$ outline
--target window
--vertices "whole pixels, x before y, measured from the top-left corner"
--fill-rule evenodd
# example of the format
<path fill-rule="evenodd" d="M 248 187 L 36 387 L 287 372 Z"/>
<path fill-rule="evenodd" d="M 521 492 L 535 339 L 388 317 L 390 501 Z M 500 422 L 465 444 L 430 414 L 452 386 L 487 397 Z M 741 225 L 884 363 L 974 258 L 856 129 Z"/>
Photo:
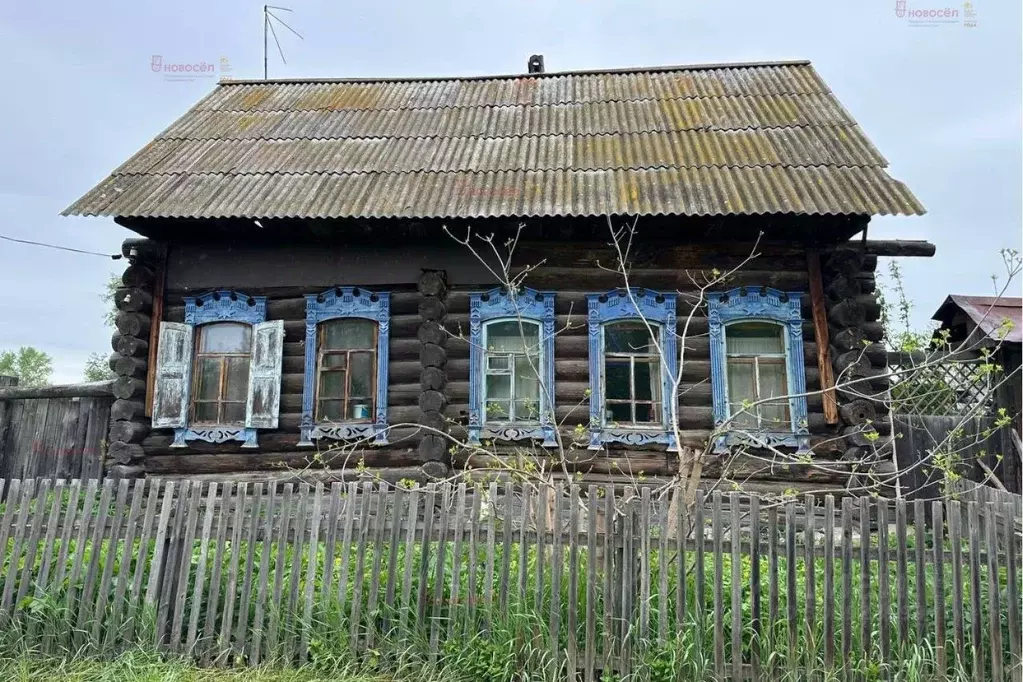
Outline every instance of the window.
<path fill-rule="evenodd" d="M 642 289 L 623 290 L 588 295 L 590 386 L 590 449 L 599 449 L 609 441 L 629 444 L 666 443 L 671 451 L 677 449 L 671 424 L 673 378 L 677 376 L 676 304 L 675 296 Z"/>
<path fill-rule="evenodd" d="M 604 359 L 605 423 L 643 425 L 662 424 L 660 355 L 657 350 L 660 329 L 655 328 L 653 335 L 643 322 L 608 323 L 604 329 Z"/>
<path fill-rule="evenodd" d="M 539 423 L 540 367 L 539 348 L 540 328 L 537 323 L 526 321 L 495 321 L 486 324 L 484 332 L 485 380 L 484 424 Z"/>
<path fill-rule="evenodd" d="M 198 338 L 195 360 L 195 379 L 193 388 L 192 423 L 232 425 L 245 424 L 245 406 L 248 390 L 251 347 L 251 325 L 235 323 L 213 323 L 199 327 L 197 331 Z"/>
<path fill-rule="evenodd" d="M 163 322 L 160 327 L 153 411 L 153 428 L 175 428 L 174 447 L 185 447 L 189 439 L 218 443 L 234 440 L 244 442 L 243 447 L 257 447 L 257 428 L 277 428 L 280 396 L 283 331 L 283 321 L 265 322 L 266 299 L 229 291 L 216 291 L 197 297 L 185 297 L 185 323 Z"/>
<path fill-rule="evenodd" d="M 319 372 L 316 415 L 318 421 L 361 421 L 370 422 L 375 411 L 376 351 L 377 323 L 362 319 L 338 319 L 321 323 L 319 331 Z"/>
<path fill-rule="evenodd" d="M 306 297 L 305 371 L 300 445 L 312 445 L 313 440 L 325 438 L 337 440 L 370 439 L 376 444 L 385 444 L 387 440 L 387 377 L 389 334 L 389 294 L 356 287 L 339 287 Z"/>
<path fill-rule="evenodd" d="M 710 324 L 712 385 L 716 428 L 727 427 L 727 434 L 718 437 L 715 446 L 720 452 L 732 443 L 798 447 L 800 452 L 808 450 L 807 410 L 802 340 L 802 319 L 799 292 L 783 292 L 768 288 L 756 289 L 748 288 L 707 295 Z"/>
<path fill-rule="evenodd" d="M 481 437 L 507 440 L 542 439 L 544 447 L 557 445 L 553 415 L 554 361 L 554 294 L 524 288 L 513 292 L 500 289 L 470 294 L 470 379 L 469 442 L 479 444 Z"/>

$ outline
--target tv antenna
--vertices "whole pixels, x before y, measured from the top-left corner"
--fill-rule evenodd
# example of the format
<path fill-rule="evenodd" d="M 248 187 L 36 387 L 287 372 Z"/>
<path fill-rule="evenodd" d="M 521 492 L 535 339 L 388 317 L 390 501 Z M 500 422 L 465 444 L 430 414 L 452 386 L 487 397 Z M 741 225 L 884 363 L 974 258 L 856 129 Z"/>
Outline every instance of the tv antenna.
<path fill-rule="evenodd" d="M 268 5 L 264 5 L 264 80 L 268 79 L 268 32 L 273 35 L 277 48 L 283 63 L 286 65 L 286 60 L 277 35 L 274 26 L 275 21 L 296 35 L 299 39 L 304 40 L 302 36 L 274 13 L 274 10 L 291 12 L 293 10 L 287 7 Z"/>

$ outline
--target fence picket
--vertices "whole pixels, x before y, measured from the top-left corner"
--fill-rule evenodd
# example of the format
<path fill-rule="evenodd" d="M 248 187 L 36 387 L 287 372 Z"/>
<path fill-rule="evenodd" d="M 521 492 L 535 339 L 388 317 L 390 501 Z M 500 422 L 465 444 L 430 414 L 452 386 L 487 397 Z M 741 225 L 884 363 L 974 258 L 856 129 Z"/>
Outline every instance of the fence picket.
<path fill-rule="evenodd" d="M 187 509 L 185 516 L 183 534 L 177 541 L 181 551 L 177 563 L 176 587 L 174 591 L 173 612 L 168 640 L 169 650 L 173 652 L 181 652 L 181 636 L 185 613 L 185 609 L 189 576 L 191 572 L 191 558 L 198 518 L 198 512 L 202 490 L 202 483 L 196 483 L 190 490 Z M 179 504 L 180 511 L 184 504 Z"/>
<path fill-rule="evenodd" d="M 807 677 L 811 678 L 813 668 L 817 665 L 816 648 L 817 639 L 816 632 L 816 541 L 815 530 L 816 500 L 814 495 L 808 493 L 804 499 L 804 548 L 805 600 L 804 611 Z"/>
<path fill-rule="evenodd" d="M 504 487 L 504 502 L 502 512 L 502 538 L 503 542 L 499 577 L 498 611 L 506 615 L 508 607 L 509 574 L 513 533 L 513 487 L 507 483 Z M 490 525 L 491 536 L 495 533 L 494 525 Z M 488 629 L 492 624 L 488 623 Z M 497 503 L 495 498 L 495 507 Z"/>
<path fill-rule="evenodd" d="M 484 592 L 483 597 L 486 615 L 486 627 L 488 631 L 492 630 L 491 616 L 493 612 L 493 590 L 495 570 L 496 519 L 498 514 L 498 488 L 497 483 L 491 482 L 488 491 L 488 502 L 489 508 L 487 518 L 487 534 L 485 580 Z"/>
<path fill-rule="evenodd" d="M 751 644 L 750 648 L 752 677 L 755 681 L 761 679 L 762 658 L 761 660 L 762 642 L 761 586 L 760 517 L 760 499 L 754 495 L 750 500 L 750 592 Z"/>
<path fill-rule="evenodd" d="M 873 660 L 871 649 L 871 601 L 870 597 L 871 587 L 871 558 L 870 554 L 871 540 L 870 517 L 870 506 L 868 497 L 860 497 L 859 502 L 860 523 L 859 527 L 860 539 L 860 588 L 859 607 L 860 635 L 859 650 L 864 660 Z"/>
<path fill-rule="evenodd" d="M 916 598 L 915 619 L 917 641 L 924 642 L 928 610 L 926 592 L 926 532 L 925 503 L 923 499 L 915 499 L 913 510 L 913 519 L 915 536 L 914 540 L 915 560 L 915 576 Z"/>
<path fill-rule="evenodd" d="M 221 576 L 224 564 L 224 553 L 227 529 L 229 524 L 231 502 L 234 498 L 232 494 L 233 484 L 227 483 L 221 488 L 219 499 L 216 538 L 210 561 L 212 567 L 207 605 L 201 638 L 197 645 L 202 651 L 202 661 L 204 665 L 208 665 L 213 656 L 215 645 L 215 625 L 219 610 L 219 603 L 221 587 Z"/>
<path fill-rule="evenodd" d="M 80 597 L 80 606 L 74 632 L 74 650 L 81 651 L 87 642 L 86 635 L 92 628 L 87 629 L 95 608 L 96 600 L 94 593 L 99 572 L 99 566 L 102 555 L 102 542 L 105 534 L 111 499 L 113 495 L 113 479 L 108 479 L 103 482 L 99 504 L 99 512 L 93 525 L 89 560 L 84 583 Z M 86 552 L 84 547 L 81 551 Z"/>
<path fill-rule="evenodd" d="M 251 641 L 250 606 L 253 570 L 256 564 L 256 552 L 260 527 L 263 523 L 262 519 L 264 492 L 264 484 L 258 481 L 254 487 L 250 502 L 249 519 L 246 540 L 246 553 L 239 601 L 237 622 L 234 635 L 234 655 L 244 657 Z"/>
<path fill-rule="evenodd" d="M 156 517 L 156 510 L 163 485 L 158 481 L 154 481 L 149 487 L 146 503 L 146 509 L 140 534 L 139 553 L 136 558 L 129 599 L 126 608 L 128 619 L 125 626 L 123 641 L 127 643 L 133 641 L 140 616 L 139 610 L 142 597 L 142 589 L 147 563 L 145 559 L 148 552 L 154 524 Z M 73 485 L 74 497 L 77 498 L 77 480 Z M 70 527 L 64 533 L 70 533 Z"/>
<path fill-rule="evenodd" d="M 598 502 L 596 485 L 589 485 L 587 492 L 587 541 L 585 586 L 586 592 L 584 670 L 585 680 L 591 682 L 595 679 L 596 654 L 597 645 L 596 638 L 597 584 L 598 580 L 597 567 L 597 528 Z M 554 525 L 554 538 L 560 536 L 560 526 Z M 666 580 L 666 567 L 661 566 L 662 582 Z M 661 530 L 662 546 L 666 533 L 665 528 L 662 524 Z M 555 599 L 552 592 L 552 601 L 560 604 L 560 595 Z M 666 584 L 660 593 L 663 597 L 667 592 Z M 662 551 L 662 561 L 666 553 Z"/>
<path fill-rule="evenodd" d="M 402 511 L 405 506 L 404 499 L 407 495 L 406 489 L 401 486 L 396 486 L 393 491 L 393 501 L 391 523 L 391 531 L 388 543 L 389 549 L 387 579 L 384 602 L 385 606 L 383 625 L 385 632 L 389 632 L 393 626 L 393 621 L 401 528 L 402 530 Z M 327 551 L 327 556 L 325 562 L 325 571 L 331 570 L 333 563 L 333 543 L 331 542 Z M 332 500 L 331 527 L 335 526 L 332 519 L 337 515 L 339 507 L 335 508 Z M 335 484 L 332 497 L 339 487 Z"/>
<path fill-rule="evenodd" d="M 362 488 L 359 511 L 359 532 L 356 540 L 356 553 L 354 571 L 352 579 L 352 594 L 350 628 L 350 650 L 357 650 L 360 633 L 363 603 L 362 588 L 365 577 L 365 565 L 366 543 L 369 533 L 370 513 L 373 487 L 371 482 L 364 482 Z M 424 592 L 425 582 L 425 576 L 420 589 L 421 602 L 425 599 Z M 424 574 L 427 569 L 427 560 L 425 550 L 423 559 L 424 569 Z M 426 538 L 428 534 L 424 532 L 424 548 L 427 543 Z M 420 622 L 422 622 L 423 612 L 420 612 Z"/>
<path fill-rule="evenodd" d="M 644 486 L 641 491 L 639 529 L 640 550 L 638 559 L 639 569 L 639 616 L 638 639 L 643 642 L 647 641 L 649 633 L 650 571 L 650 517 L 651 495 L 649 486 Z"/>
<path fill-rule="evenodd" d="M 215 662 L 220 665 L 227 665 L 231 651 L 234 617 L 234 611 L 237 597 L 238 583 L 238 574 L 241 550 L 241 543 L 244 527 L 244 522 L 248 497 L 248 483 L 242 482 L 238 487 L 233 511 L 232 532 L 230 546 L 230 557 L 227 578 L 227 585 L 224 595 L 224 608 L 218 642 L 219 649 L 217 658 Z M 296 548 L 296 557 L 301 556 Z M 307 495 L 303 495 L 303 501 Z"/>
<path fill-rule="evenodd" d="M 991 666 L 990 680 L 1004 680 L 1002 661 L 1003 647 L 1002 640 L 1000 594 L 998 555 L 998 536 L 996 528 L 998 506 L 991 505 L 984 508 L 984 516 L 986 536 L 985 541 L 987 557 L 988 587 L 988 599 L 987 608 L 989 619 L 989 631 L 988 646 L 990 650 Z"/>
<path fill-rule="evenodd" d="M 426 624 L 426 616 L 428 580 L 430 564 L 430 551 L 432 543 L 433 521 L 436 510 L 436 486 L 431 484 L 427 487 L 424 499 L 424 513 L 420 560 L 420 567 L 417 598 L 417 617 L 416 622 L 420 624 Z M 506 533 L 506 544 L 510 543 L 510 513 L 504 518 Z M 503 580 L 507 581 L 507 571 L 505 571 Z"/>
<path fill-rule="evenodd" d="M 0 604 L 0 628 L 4 627 L 8 620 L 15 579 L 17 575 L 28 513 L 35 490 L 35 482 L 32 478 L 25 481 L 16 481 L 20 486 L 20 496 L 16 493 L 9 496 L 7 502 L 3 521 L 4 527 L 2 537 L 0 537 L 0 547 L 4 552 L 5 556 L 0 558 L 0 568 L 4 567 L 4 562 L 6 558 L 7 568 L 4 580 L 4 587 Z M 17 514 L 13 529 L 12 546 L 8 553 L 8 533 L 11 527 L 11 520 L 15 515 L 15 509 Z"/>
<path fill-rule="evenodd" d="M 842 500 L 841 516 L 842 528 L 842 628 L 841 634 L 842 656 L 842 667 L 846 674 L 847 680 L 851 662 L 852 648 L 852 526 L 853 499 L 845 496 Z M 790 594 L 794 594 L 795 590 L 793 585 Z"/>
<path fill-rule="evenodd" d="M 687 571 L 686 548 L 689 530 L 689 512 L 685 499 L 683 486 L 677 486 L 673 492 L 673 501 L 676 511 L 675 523 L 676 537 L 675 549 L 677 557 L 676 570 L 676 583 L 675 604 L 676 626 L 679 629 L 686 626 L 687 614 Z"/>
<path fill-rule="evenodd" d="M 480 521 L 482 506 L 482 490 L 474 490 L 472 494 L 472 506 L 470 514 L 470 523 L 468 547 L 466 611 L 466 616 L 462 630 L 463 635 L 467 632 L 476 632 L 477 621 L 476 612 L 479 595 L 478 574 L 478 556 L 481 526 Z M 555 533 L 556 538 L 561 533 Z"/>
<path fill-rule="evenodd" d="M 980 523 L 977 503 L 971 502 L 967 504 L 968 524 L 970 575 L 970 604 L 972 669 L 974 679 L 979 682 L 985 679 L 984 675 L 985 669 L 984 652 L 981 646 L 982 623 L 981 600 L 980 556 L 981 552 L 980 541 Z"/>
<path fill-rule="evenodd" d="M 1011 658 L 1010 667 L 1013 682 L 1023 682 L 1023 661 L 1020 650 L 1023 637 L 1021 632 L 1020 613 L 1019 575 L 1017 561 L 1017 550 L 1019 538 L 1015 530 L 1015 511 L 1010 501 L 1005 501 L 1002 510 L 1005 516 L 1004 531 L 1006 575 L 1007 579 L 1007 619 Z"/>
<path fill-rule="evenodd" d="M 786 505 L 785 512 L 785 527 L 786 531 L 785 544 L 786 566 L 786 621 L 788 637 L 788 645 L 786 658 L 789 668 L 794 672 L 800 663 L 796 655 L 796 644 L 798 636 L 799 626 L 796 595 L 796 575 L 797 571 L 796 560 L 796 513 L 795 502 L 790 500 Z"/>
<path fill-rule="evenodd" d="M 358 488 L 356 483 L 349 483 L 344 498 L 344 517 L 342 531 L 342 540 L 338 584 L 338 609 L 340 613 L 346 613 L 347 589 L 350 569 L 349 564 L 355 510 L 358 499 Z M 415 527 L 415 516 L 413 515 L 412 527 Z M 410 541 L 408 548 L 410 553 L 412 545 Z"/>
<path fill-rule="evenodd" d="M 453 527 L 454 541 L 452 553 L 452 562 L 451 591 L 447 622 L 446 639 L 450 639 L 454 636 L 456 623 L 459 615 L 464 610 L 461 601 L 461 573 L 464 511 L 466 499 L 466 483 L 459 483 L 457 490 Z M 537 594 L 537 612 L 539 614 L 543 588 L 542 569 L 538 567 Z M 543 540 L 538 543 L 540 551 L 538 555 L 542 557 Z"/>
<path fill-rule="evenodd" d="M 549 507 L 548 488 L 544 485 L 538 491 L 534 512 L 536 531 L 536 544 L 534 590 L 534 613 L 541 614 L 545 568 L 546 524 Z M 456 519 L 456 542 L 460 537 L 460 519 Z"/>
<path fill-rule="evenodd" d="M 962 564 L 962 539 L 961 532 L 962 512 L 960 503 L 954 500 L 949 503 L 948 526 L 950 543 L 952 551 L 952 580 L 953 642 L 956 660 L 965 661 L 965 640 L 963 607 L 964 603 Z"/>
<path fill-rule="evenodd" d="M 742 678 L 743 661 L 742 650 L 742 571 L 741 548 L 741 512 L 739 494 L 734 492 L 729 494 L 731 560 L 730 564 L 731 572 L 731 650 L 732 676 L 735 681 Z M 794 574 L 795 567 L 794 562 L 788 565 L 788 572 Z M 790 534 L 794 539 L 794 514 L 793 521 L 790 525 Z M 795 603 L 790 596 L 791 606 L 790 610 L 794 611 Z M 790 625 L 794 626 L 794 619 Z M 794 511 L 794 507 L 789 507 Z"/>
<path fill-rule="evenodd" d="M 946 673 L 946 642 L 945 619 L 944 572 L 944 558 L 943 535 L 944 531 L 943 506 L 940 501 L 933 501 L 932 506 L 932 515 L 933 539 L 932 547 L 934 562 L 933 587 L 935 626 L 934 642 L 936 658 L 935 664 L 938 677 L 943 678 Z"/>
<path fill-rule="evenodd" d="M 562 650 L 560 644 L 560 628 L 562 597 L 561 583 L 563 571 L 562 526 L 563 526 L 562 513 L 564 502 L 565 489 L 563 484 L 558 483 L 554 491 L 552 522 L 553 535 L 552 542 L 551 565 L 551 601 L 549 615 L 549 647 L 552 669 L 552 678 L 560 675 L 563 664 Z"/>
<path fill-rule="evenodd" d="M 68 579 L 67 607 L 65 611 L 68 627 L 66 632 L 60 634 L 61 639 L 67 642 L 68 647 L 74 646 L 74 635 L 75 629 L 72 622 L 75 612 L 75 606 L 78 594 L 78 584 L 85 555 L 85 547 L 93 512 L 93 506 L 98 485 L 97 481 L 93 479 L 88 482 L 83 502 L 81 515 L 78 521 L 78 531 L 75 541 L 75 550 Z M 10 486 L 8 495 L 11 499 L 18 492 L 20 481 L 13 481 Z M 6 537 L 0 545 L 6 548 Z"/>
<path fill-rule="evenodd" d="M 406 535 L 404 547 L 404 561 L 399 618 L 399 641 L 405 641 L 408 634 L 407 628 L 408 618 L 412 610 L 411 598 L 412 576 L 415 535 L 418 521 L 420 492 L 419 488 L 414 488 L 409 495 Z"/>
<path fill-rule="evenodd" d="M 266 510 L 263 539 L 260 556 L 257 580 L 257 594 L 254 606 L 252 629 L 252 637 L 248 644 L 248 660 L 255 666 L 259 666 L 261 659 L 261 651 L 265 628 L 265 608 L 270 577 L 269 573 L 270 559 L 275 537 L 275 529 L 279 529 L 279 522 L 276 517 L 277 509 L 277 488 L 276 484 L 269 484 L 266 499 Z M 331 595 L 330 591 L 325 591 L 324 596 L 325 604 Z M 209 534 L 204 526 L 204 546 Z"/>
<path fill-rule="evenodd" d="M 332 590 L 335 567 L 336 548 L 341 515 L 343 483 L 335 481 L 331 485 L 329 502 L 326 523 L 326 533 L 324 547 L 323 578 L 322 578 L 320 599 L 325 605 L 333 597 Z M 404 489 L 397 488 L 396 493 Z"/>
<path fill-rule="evenodd" d="M 218 486 L 217 482 L 212 482 L 208 487 L 202 527 L 200 533 L 200 551 L 194 575 L 193 593 L 187 631 L 184 644 L 184 651 L 191 655 L 195 650 L 197 643 L 198 629 L 202 599 L 204 593 L 208 559 L 216 503 L 218 498 Z"/>
<path fill-rule="evenodd" d="M 46 516 L 45 509 L 50 493 L 50 489 L 53 482 L 49 479 L 45 479 L 39 482 L 35 503 L 31 528 L 28 532 L 24 559 L 17 592 L 13 599 L 12 610 L 21 608 L 22 601 L 27 593 L 35 565 L 36 556 L 38 552 L 43 520 Z"/>
<path fill-rule="evenodd" d="M 318 565 L 319 534 L 322 520 L 323 484 L 318 482 L 314 488 L 312 512 L 309 523 L 308 558 L 306 568 L 305 592 L 301 624 L 301 638 L 299 646 L 299 664 L 303 665 L 308 662 L 309 644 L 313 626 L 313 601 Z M 242 603 L 247 615 L 247 593 Z M 385 500 L 385 496 L 381 494 L 378 499 Z M 378 574 L 379 570 L 377 565 L 374 575 Z M 252 554 L 252 548 L 250 548 L 250 559 Z M 242 620 L 238 619 L 240 628 Z M 245 641 L 239 637 L 239 642 Z M 239 635 L 243 634 L 239 628 Z"/>
<path fill-rule="evenodd" d="M 833 495 L 827 495 L 825 499 L 824 512 L 824 586 L 823 609 L 824 627 L 823 636 L 825 653 L 824 658 L 825 669 L 829 671 L 834 669 L 835 649 L 834 614 L 835 593 L 834 588 L 834 531 L 835 501 Z M 772 584 L 776 580 L 772 577 Z"/>
<path fill-rule="evenodd" d="M 723 576 L 723 540 L 722 495 L 719 490 L 715 490 L 712 497 L 713 564 L 714 568 L 713 598 L 714 614 L 713 633 L 714 667 L 716 679 L 723 679 L 725 674 L 724 633 Z"/>
<path fill-rule="evenodd" d="M 67 490 L 65 481 L 60 479 L 55 482 L 52 501 L 46 527 L 46 532 L 41 555 L 39 572 L 35 582 L 36 589 L 33 594 L 33 601 L 50 592 L 48 579 L 52 564 L 57 532 Z M 36 642 L 36 633 L 39 620 L 34 618 L 29 621 L 27 641 Z M 23 577 L 18 597 L 19 605 L 27 594 L 27 589 L 31 581 L 31 575 Z M 68 502 L 65 518 L 71 513 L 71 506 Z M 119 592 L 125 584 L 119 581 L 118 587 Z M 126 552 L 126 557 L 132 556 Z M 111 629 L 116 632 L 116 627 Z"/>
<path fill-rule="evenodd" d="M 578 656 L 577 638 L 578 628 L 577 608 L 579 555 L 578 557 L 578 526 L 580 489 L 578 485 L 572 484 L 569 490 L 569 516 L 568 527 L 569 549 L 568 602 L 567 625 L 567 680 L 577 680 Z"/>
<path fill-rule="evenodd" d="M 442 489 L 440 510 L 437 533 L 438 537 L 436 551 L 435 572 L 433 594 L 433 602 L 430 606 L 430 654 L 431 662 L 435 661 L 439 651 L 439 639 L 444 609 L 444 593 L 449 515 L 449 509 L 451 505 L 451 487 L 446 485 Z M 520 546 L 523 557 L 525 556 L 526 539 L 525 534 L 525 523 L 520 541 Z M 525 575 L 525 562 L 523 558 L 520 572 Z M 525 599 L 525 591 L 524 586 L 520 591 L 520 598 Z"/>
<path fill-rule="evenodd" d="M 267 659 L 278 659 L 280 655 L 279 642 L 279 634 L 282 620 L 286 617 L 282 605 L 283 593 L 284 570 L 287 563 L 286 558 L 290 529 L 292 522 L 293 496 L 293 483 L 285 483 L 281 498 L 281 513 L 277 528 L 274 579 L 272 597 L 270 604 L 269 621 L 267 632 Z M 349 499 L 348 504 L 353 501 Z"/>
<path fill-rule="evenodd" d="M 377 499 L 376 512 L 373 534 L 373 555 L 366 611 L 368 621 L 367 630 L 367 648 L 373 648 L 379 624 L 377 611 L 380 583 L 384 533 L 387 516 L 387 493 L 388 487 L 386 483 L 381 483 L 376 494 Z M 309 586 L 307 594 L 307 607 L 311 618 L 312 602 L 312 592 Z M 315 576 L 315 568 L 309 575 L 308 583 L 311 586 Z M 315 552 L 311 550 L 309 559 L 314 560 Z M 313 518 L 318 518 L 318 511 Z"/>
<path fill-rule="evenodd" d="M 908 561 L 907 530 L 907 508 L 905 499 L 896 499 L 895 504 L 896 536 L 895 546 L 897 569 L 896 581 L 897 597 L 897 626 L 898 640 L 901 646 L 905 646 L 908 642 L 909 632 L 908 592 Z"/>
<path fill-rule="evenodd" d="M 615 489 L 613 484 L 607 484 L 604 488 L 604 511 L 603 522 L 604 530 L 601 547 L 603 554 L 603 588 L 602 592 L 604 632 L 602 655 L 603 667 L 613 669 L 615 652 L 617 644 L 614 636 L 615 620 L 615 605 L 616 601 L 613 578 L 614 572 L 614 555 L 615 549 L 611 538 L 615 528 L 615 510 L 614 503 Z"/>
<path fill-rule="evenodd" d="M 297 509 L 293 521 L 293 530 L 294 538 L 292 546 L 292 557 L 290 578 L 285 603 L 285 611 L 286 621 L 282 616 L 282 624 L 286 623 L 289 635 L 285 643 L 284 652 L 284 659 L 287 664 L 291 664 L 296 658 L 296 635 L 301 631 L 300 594 L 300 587 L 302 574 L 304 550 L 309 521 L 308 501 L 310 494 L 310 487 L 308 483 L 299 483 Z"/>
<path fill-rule="evenodd" d="M 878 532 L 878 631 L 882 664 L 890 661 L 891 627 L 890 583 L 888 508 L 888 504 L 886 500 L 880 498 L 877 502 Z"/>
<path fill-rule="evenodd" d="M 527 602 L 528 550 L 527 538 L 531 508 L 531 486 L 524 486 L 521 491 L 521 502 L 518 539 L 517 594 L 517 606 L 520 610 Z"/>
<path fill-rule="evenodd" d="M 695 499 L 693 522 L 693 533 L 695 548 L 695 595 L 694 614 L 696 622 L 700 628 L 705 626 L 705 618 L 704 614 L 706 609 L 705 592 L 705 500 L 703 491 L 698 490 Z"/>

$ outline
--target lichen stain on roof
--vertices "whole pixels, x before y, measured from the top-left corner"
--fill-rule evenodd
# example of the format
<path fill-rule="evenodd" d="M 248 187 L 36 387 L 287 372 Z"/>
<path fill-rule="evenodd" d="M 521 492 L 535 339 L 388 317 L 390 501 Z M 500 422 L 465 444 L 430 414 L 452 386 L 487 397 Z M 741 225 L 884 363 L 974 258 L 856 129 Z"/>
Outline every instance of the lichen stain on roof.
<path fill-rule="evenodd" d="M 886 173 L 887 162 L 806 61 L 441 79 L 225 81 L 64 213 L 134 217 L 316 217 L 471 218 L 497 216 L 793 214 L 921 214 L 925 211 L 909 190 Z"/>

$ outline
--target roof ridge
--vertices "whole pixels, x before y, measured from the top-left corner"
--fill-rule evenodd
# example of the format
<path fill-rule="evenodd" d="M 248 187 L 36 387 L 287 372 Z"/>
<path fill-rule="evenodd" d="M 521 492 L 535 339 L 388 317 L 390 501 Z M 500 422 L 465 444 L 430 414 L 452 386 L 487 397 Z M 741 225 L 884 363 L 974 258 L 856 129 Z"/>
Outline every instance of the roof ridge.
<path fill-rule="evenodd" d="M 739 68 L 770 68 L 784 66 L 812 66 L 809 59 L 711 63 L 683 65 L 672 65 L 555 71 L 539 73 L 522 73 L 464 76 L 369 77 L 322 77 L 259 79 L 220 79 L 218 86 L 242 85 L 307 84 L 424 82 L 453 81 L 503 80 L 525 78 L 538 79 L 568 76 L 614 74 L 659 73 L 677 71 L 721 70 Z"/>

